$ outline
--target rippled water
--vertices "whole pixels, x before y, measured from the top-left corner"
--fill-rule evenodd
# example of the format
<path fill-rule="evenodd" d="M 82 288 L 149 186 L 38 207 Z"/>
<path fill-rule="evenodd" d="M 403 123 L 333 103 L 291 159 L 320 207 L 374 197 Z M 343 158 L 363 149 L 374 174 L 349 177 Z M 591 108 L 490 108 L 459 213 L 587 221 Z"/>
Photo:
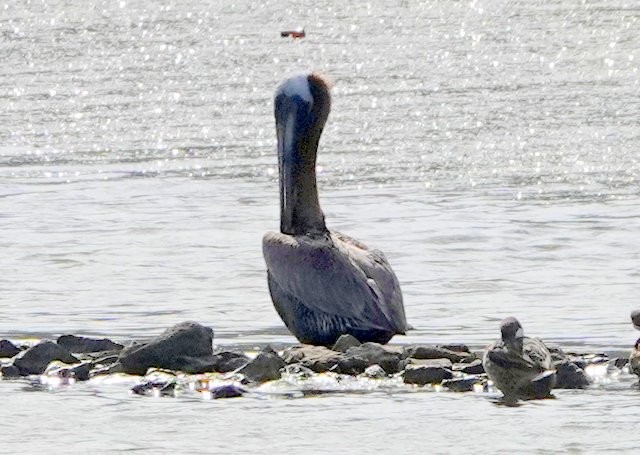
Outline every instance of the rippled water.
<path fill-rule="evenodd" d="M 400 278 L 409 320 L 417 329 L 394 343 L 462 341 L 479 348 L 497 336 L 497 321 L 509 313 L 518 316 L 528 332 L 565 346 L 589 350 L 625 349 L 637 338 L 627 319 L 640 294 L 640 181 L 638 113 L 640 109 L 640 6 L 627 0 L 468 1 L 300 2 L 115 1 L 29 0 L 0 3 L 0 250 L 0 337 L 50 337 L 69 332 L 126 340 L 154 335 L 178 321 L 192 319 L 214 327 L 217 343 L 250 346 L 267 342 L 294 342 L 272 308 L 266 288 L 260 236 L 279 226 L 272 96 L 275 85 L 290 71 L 311 68 L 330 74 L 335 84 L 333 107 L 318 159 L 321 200 L 329 225 L 385 251 Z M 86 385 L 52 393 L 23 393 L 24 384 L 0 382 L 5 397 L 0 416 L 9 416 L 11 433 L 32 432 L 43 436 L 29 444 L 40 449 L 55 442 L 90 449 L 107 445 L 115 450 L 197 451 L 203 447 L 261 449 L 267 441 L 278 451 L 309 450 L 322 439 L 327 449 L 358 452 L 378 449 L 495 450 L 496 435 L 511 449 L 527 444 L 531 451 L 631 449 L 626 431 L 637 431 L 633 410 L 638 394 L 627 379 L 612 388 L 559 393 L 559 400 L 505 410 L 480 397 L 425 394 L 347 395 L 297 400 L 246 399 L 224 404 L 129 398 L 122 386 Z M 304 25 L 305 40 L 281 39 L 280 30 Z M 58 432 L 63 427 L 79 428 L 81 436 Z M 139 422 L 148 424 L 148 434 L 138 432 Z"/>

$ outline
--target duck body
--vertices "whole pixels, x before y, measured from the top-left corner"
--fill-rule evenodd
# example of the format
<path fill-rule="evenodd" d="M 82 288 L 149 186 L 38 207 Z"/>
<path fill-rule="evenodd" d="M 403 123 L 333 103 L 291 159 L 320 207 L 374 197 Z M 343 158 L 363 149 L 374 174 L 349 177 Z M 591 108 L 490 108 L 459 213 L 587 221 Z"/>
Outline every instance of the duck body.
<path fill-rule="evenodd" d="M 629 359 L 629 372 L 636 375 L 640 377 L 640 339 L 638 339 L 635 344 L 630 354 Z"/>
<path fill-rule="evenodd" d="M 521 327 L 515 318 L 507 318 L 503 323 L 503 338 L 486 349 L 483 358 L 483 365 L 489 377 L 503 394 L 506 402 L 514 402 L 520 399 L 538 399 L 551 397 L 551 391 L 555 384 L 556 376 L 551 355 L 547 347 L 540 339 L 523 336 Z M 517 324 L 513 336 L 505 335 L 504 325 L 513 324 L 512 320 Z"/>
<path fill-rule="evenodd" d="M 330 98 L 328 84 L 322 77 L 315 74 L 301 74 L 285 80 L 276 91 L 275 106 L 280 188 L 280 232 L 268 232 L 263 239 L 263 252 L 266 264 L 269 289 L 275 309 L 285 324 L 300 342 L 317 345 L 332 345 L 341 334 L 351 334 L 362 342 L 371 341 L 386 343 L 396 334 L 402 334 L 408 329 L 399 282 L 383 253 L 369 248 L 349 236 L 327 229 L 318 199 L 315 169 L 318 143 L 330 109 Z"/>

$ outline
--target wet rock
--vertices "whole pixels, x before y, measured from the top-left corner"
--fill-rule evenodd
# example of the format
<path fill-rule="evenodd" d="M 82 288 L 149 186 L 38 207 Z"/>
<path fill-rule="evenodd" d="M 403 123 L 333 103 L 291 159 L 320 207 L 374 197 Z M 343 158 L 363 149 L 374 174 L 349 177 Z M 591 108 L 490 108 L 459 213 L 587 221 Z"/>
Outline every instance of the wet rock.
<path fill-rule="evenodd" d="M 20 371 L 21 375 L 38 374 L 42 374 L 45 370 L 48 364 L 56 360 L 69 364 L 78 363 L 79 360 L 62 347 L 51 341 L 44 341 L 20 353 L 14 358 L 13 363 Z"/>
<path fill-rule="evenodd" d="M 341 352 L 345 353 L 349 348 L 359 346 L 361 345 L 360 341 L 353 336 L 348 334 L 345 334 L 340 336 L 332 348 L 333 351 Z"/>
<path fill-rule="evenodd" d="M 474 386 L 477 384 L 481 384 L 483 383 L 482 379 L 476 376 L 470 376 L 462 378 L 446 379 L 442 382 L 443 386 L 452 391 L 457 392 L 467 392 L 474 391 Z"/>
<path fill-rule="evenodd" d="M 20 371 L 16 366 L 12 365 L 4 365 L 0 366 L 0 376 L 4 379 L 10 379 L 17 378 L 21 376 Z"/>
<path fill-rule="evenodd" d="M 122 366 L 118 361 L 118 354 L 109 355 L 102 357 L 97 357 L 91 361 L 91 368 L 90 375 L 91 377 L 105 374 L 114 373 L 119 373 L 124 372 Z"/>
<path fill-rule="evenodd" d="M 575 359 L 571 362 L 579 368 L 584 369 L 589 364 L 586 360 L 578 358 L 579 359 Z M 563 362 L 570 362 L 570 360 L 566 359 L 562 359 L 564 360 L 558 360 L 554 362 L 558 364 L 559 364 Z"/>
<path fill-rule="evenodd" d="M 625 366 L 626 366 L 629 361 L 629 359 L 627 358 L 616 358 L 613 362 L 614 366 L 617 368 L 621 369 Z"/>
<path fill-rule="evenodd" d="M 451 370 L 453 366 L 452 362 L 448 359 L 444 358 L 438 359 L 418 359 L 410 358 L 406 360 L 408 360 L 409 364 L 414 365 L 428 366 L 445 368 Z"/>
<path fill-rule="evenodd" d="M 4 340 L 0 340 L 0 358 L 9 358 L 13 357 L 21 352 L 21 350 L 11 342 L 3 339 Z"/>
<path fill-rule="evenodd" d="M 321 373 L 329 371 L 351 375 L 357 375 L 363 372 L 370 364 L 368 361 L 356 354 L 346 354 L 334 351 L 325 347 L 319 346 L 301 345 L 286 349 L 283 355 L 284 361 L 288 364 L 293 364 L 298 363 L 302 366 L 311 370 L 317 373 Z"/>
<path fill-rule="evenodd" d="M 248 363 L 251 360 L 245 354 L 229 351 L 223 351 L 210 356 L 199 357 L 181 356 L 175 358 L 172 369 L 181 371 L 188 374 L 199 374 L 209 372 L 214 372 L 225 373 L 234 371 Z"/>
<path fill-rule="evenodd" d="M 63 347 L 73 353 L 86 353 L 106 351 L 118 351 L 122 350 L 124 346 L 107 339 L 96 339 L 71 335 L 62 335 L 57 340 L 57 344 Z"/>
<path fill-rule="evenodd" d="M 459 364 L 467 364 L 472 363 L 478 360 L 482 360 L 483 352 L 478 352 L 476 353 L 470 353 L 471 355 L 460 360 Z"/>
<path fill-rule="evenodd" d="M 472 362 L 467 364 L 459 364 L 454 367 L 456 371 L 466 374 L 480 374 L 485 373 L 484 367 L 481 359 L 476 359 Z"/>
<path fill-rule="evenodd" d="M 230 385 L 225 385 L 217 387 L 211 389 L 211 395 L 212 399 L 230 398 L 241 397 L 247 390 L 232 384 L 228 384 Z"/>
<path fill-rule="evenodd" d="M 401 360 L 402 354 L 400 351 L 394 351 L 377 343 L 368 342 L 358 346 L 349 348 L 346 352 L 346 357 L 353 357 L 363 359 L 367 362 L 367 366 L 376 365 L 380 365 L 388 374 L 392 374 L 401 371 L 404 365 Z"/>
<path fill-rule="evenodd" d="M 554 388 L 559 389 L 571 389 L 584 388 L 590 385 L 591 381 L 590 380 L 582 368 L 578 367 L 575 363 L 571 362 L 565 360 L 556 365 L 556 380 Z"/>
<path fill-rule="evenodd" d="M 382 379 L 388 376 L 386 372 L 381 366 L 376 364 L 377 365 L 372 365 L 366 368 L 362 375 L 369 378 L 374 379 Z"/>
<path fill-rule="evenodd" d="M 285 361 L 272 350 L 270 348 L 266 348 L 251 361 L 237 371 L 239 373 L 243 374 L 245 378 L 253 382 L 260 383 L 281 378 L 280 370 L 285 366 Z"/>
<path fill-rule="evenodd" d="M 134 386 L 131 390 L 134 394 L 141 395 L 168 396 L 174 396 L 175 392 L 176 382 L 174 381 L 152 380 L 148 380 Z"/>
<path fill-rule="evenodd" d="M 73 366 L 69 366 L 63 363 L 58 362 L 54 362 L 48 365 L 44 373 L 47 376 L 63 378 L 72 378 L 78 381 L 85 381 L 90 378 L 91 362 L 86 362 Z"/>
<path fill-rule="evenodd" d="M 336 368 L 340 360 L 344 359 L 344 355 L 331 350 L 322 346 L 300 345 L 286 349 L 283 354 L 283 360 L 288 364 L 298 363 L 303 366 L 317 373 L 322 373 Z"/>
<path fill-rule="evenodd" d="M 121 351 L 118 359 L 123 371 L 129 374 L 143 375 L 151 367 L 179 370 L 186 367 L 190 358 L 207 357 L 212 355 L 213 330 L 194 322 L 183 322 L 172 327 L 154 339 L 146 343 L 125 348 Z"/>
<path fill-rule="evenodd" d="M 314 372 L 310 369 L 298 363 L 293 364 L 289 364 L 284 367 L 284 372 L 289 375 L 295 376 L 299 379 L 307 379 L 314 376 Z"/>
<path fill-rule="evenodd" d="M 344 357 L 339 358 L 335 372 L 343 374 L 355 376 L 363 373 L 370 364 L 366 359 L 364 359 L 358 355 L 344 355 Z"/>
<path fill-rule="evenodd" d="M 216 353 L 211 357 L 215 360 L 213 364 L 214 368 L 212 371 L 223 373 L 234 371 L 247 364 L 250 360 L 245 354 L 232 351 L 221 351 Z"/>
<path fill-rule="evenodd" d="M 439 347 L 447 350 L 457 352 L 470 354 L 471 352 L 469 348 L 465 344 L 457 343 L 451 343 L 453 344 L 448 344 L 440 345 Z"/>
<path fill-rule="evenodd" d="M 405 383 L 410 384 L 424 385 L 429 384 L 440 384 L 444 379 L 453 379 L 453 373 L 449 370 L 440 366 L 418 365 L 408 365 L 403 373 L 403 379 Z"/>
<path fill-rule="evenodd" d="M 418 345 L 414 345 L 405 349 L 404 356 L 405 358 L 426 359 L 433 359 L 446 358 L 455 363 L 459 363 L 466 359 L 475 359 L 475 356 L 471 353 L 467 351 L 456 351 L 440 346 Z"/>

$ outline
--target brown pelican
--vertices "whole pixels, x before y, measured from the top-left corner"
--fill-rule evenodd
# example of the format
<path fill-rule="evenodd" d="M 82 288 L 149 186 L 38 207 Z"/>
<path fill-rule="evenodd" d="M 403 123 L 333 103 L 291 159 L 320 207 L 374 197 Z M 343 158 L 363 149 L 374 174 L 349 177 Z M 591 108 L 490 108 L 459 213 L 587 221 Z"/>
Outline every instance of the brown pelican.
<path fill-rule="evenodd" d="M 318 143 L 330 110 L 331 99 L 328 82 L 321 76 L 314 73 L 296 75 L 285 80 L 278 88 L 275 95 L 275 114 L 278 149 L 280 192 L 280 233 L 270 232 L 263 237 L 263 252 L 268 271 L 268 284 L 274 306 L 287 327 L 300 342 L 318 345 L 332 345 L 341 334 L 350 334 L 362 342 L 371 341 L 387 343 L 394 334 L 403 334 L 408 329 L 398 280 L 382 252 L 370 249 L 361 243 L 341 233 L 327 229 L 318 198 L 316 178 L 316 159 Z"/>
<path fill-rule="evenodd" d="M 524 399 L 546 398 L 551 396 L 550 392 L 555 384 L 555 372 L 550 352 L 541 340 L 525 337 L 522 326 L 516 318 L 508 317 L 501 322 L 501 340 L 489 346 L 484 353 L 483 363 L 485 370 L 496 387 L 503 393 L 505 402 L 509 404 L 515 403 L 519 398 Z"/>

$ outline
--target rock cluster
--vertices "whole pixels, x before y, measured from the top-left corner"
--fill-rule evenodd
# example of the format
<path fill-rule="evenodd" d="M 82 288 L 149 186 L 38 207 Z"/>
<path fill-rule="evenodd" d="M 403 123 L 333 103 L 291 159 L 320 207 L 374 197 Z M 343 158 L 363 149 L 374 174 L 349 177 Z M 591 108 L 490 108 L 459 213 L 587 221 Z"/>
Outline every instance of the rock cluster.
<path fill-rule="evenodd" d="M 247 391 L 238 385 L 255 385 L 280 379 L 283 374 L 293 374 L 300 378 L 326 372 L 375 379 L 398 377 L 406 384 L 417 386 L 439 386 L 455 392 L 465 392 L 485 389 L 487 379 L 479 353 L 471 352 L 465 345 L 428 345 L 394 346 L 360 342 L 350 335 L 341 336 L 332 348 L 307 345 L 292 346 L 279 353 L 268 346 L 252 358 L 241 352 L 213 349 L 213 330 L 194 322 L 183 322 L 172 327 L 153 339 L 125 346 L 107 339 L 95 339 L 70 335 L 61 336 L 55 341 L 43 341 L 29 348 L 20 347 L 6 340 L 0 340 L 0 357 L 12 359 L 0 366 L 0 375 L 5 379 L 31 375 L 41 375 L 77 381 L 86 380 L 93 376 L 118 372 L 143 376 L 149 371 L 177 371 L 192 375 L 207 373 L 220 373 L 232 378 L 236 385 L 209 385 L 205 379 L 201 389 L 211 394 L 212 399 L 240 396 Z M 560 348 L 551 348 L 557 372 L 557 388 L 584 388 L 591 383 L 584 371 L 585 365 L 602 362 L 620 367 L 625 363 L 602 356 L 584 356 L 566 354 Z M 145 379 L 131 391 L 136 394 L 171 395 L 175 393 L 176 380 Z"/>

